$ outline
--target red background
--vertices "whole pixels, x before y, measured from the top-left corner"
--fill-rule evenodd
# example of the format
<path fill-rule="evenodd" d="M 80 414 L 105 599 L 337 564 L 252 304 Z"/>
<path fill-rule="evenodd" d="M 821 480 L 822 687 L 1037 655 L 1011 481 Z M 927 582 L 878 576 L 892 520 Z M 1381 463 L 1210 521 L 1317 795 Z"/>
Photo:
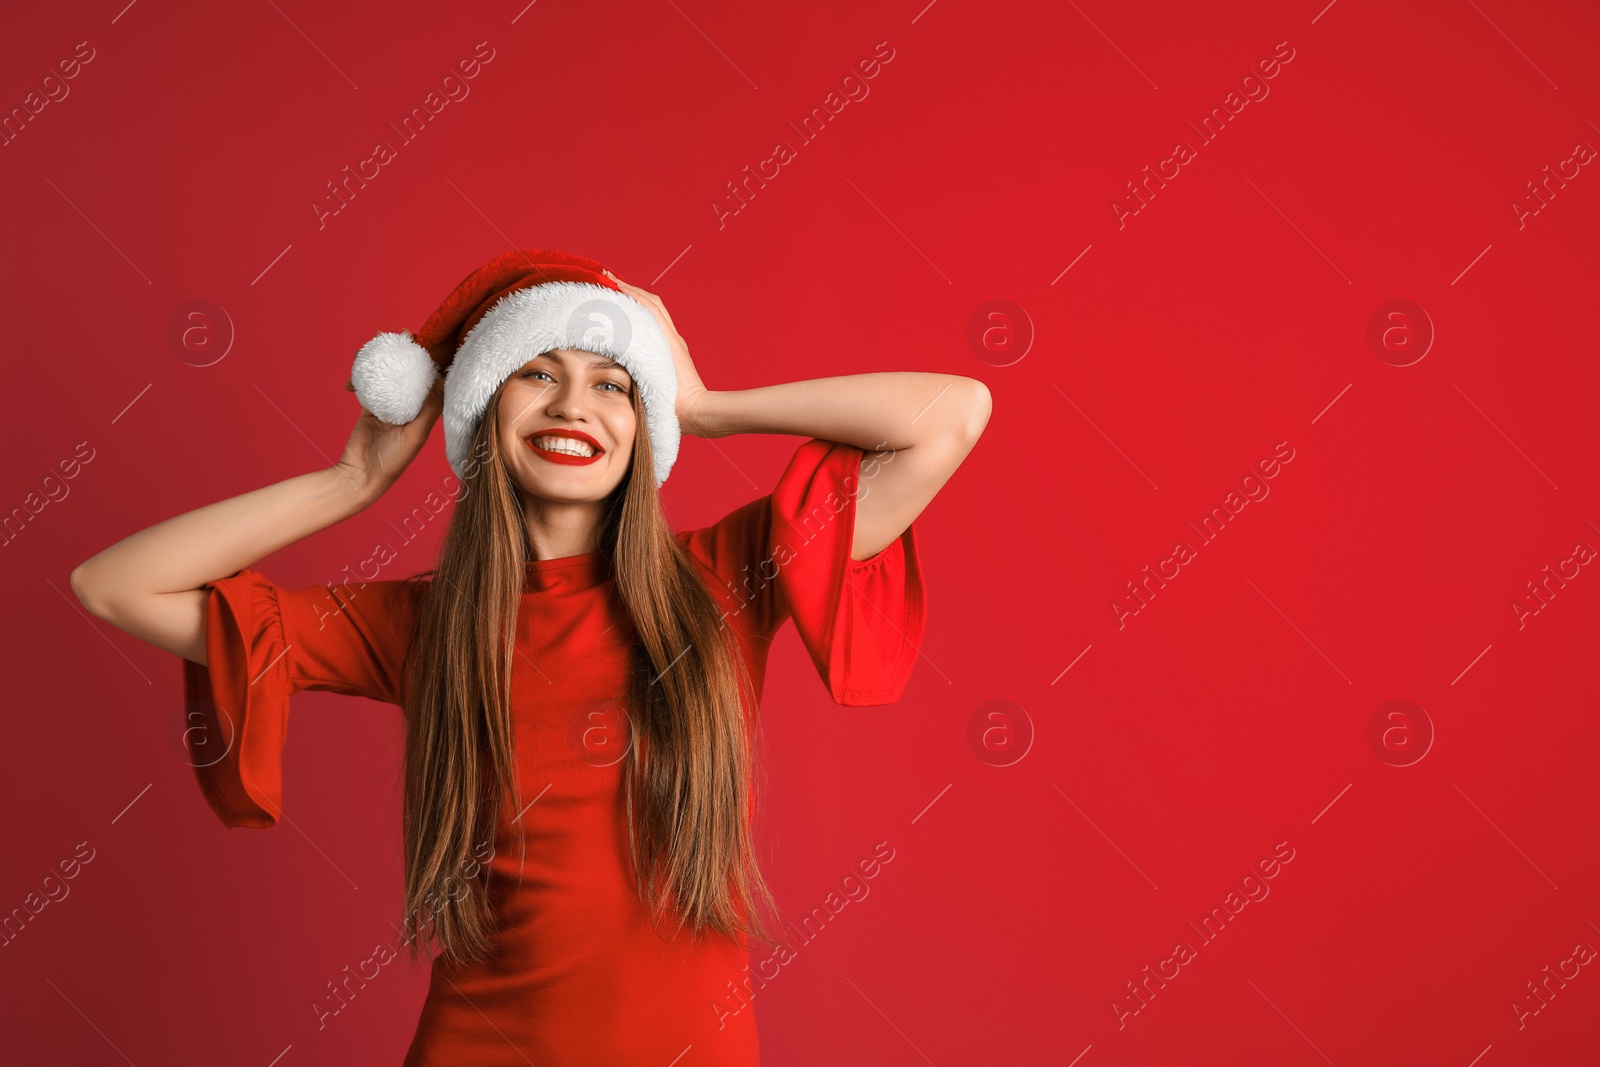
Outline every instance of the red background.
<path fill-rule="evenodd" d="M 1520 1025 L 1513 1003 L 1583 943 L 1600 948 L 1595 647 L 1600 579 L 1584 567 L 1520 625 L 1513 603 L 1544 570 L 1598 544 L 1593 317 L 1600 176 L 1587 165 L 1520 228 L 1511 202 L 1582 143 L 1600 147 L 1594 61 L 1600 15 L 1578 2 L 1118 4 L 643 3 L 170 5 L 113 1 L 6 13 L 0 103 L 9 112 L 85 39 L 95 56 L 0 153 L 11 386 L 0 507 L 20 508 L 85 440 L 94 458 L 7 541 L 9 700 L 0 776 L 5 845 L 0 911 L 15 909 L 84 840 L 95 856 L 0 954 L 8 1061 L 137 1064 L 398 1062 L 420 1011 L 427 971 L 394 962 L 319 1033 L 311 1003 L 390 931 L 400 900 L 398 716 L 393 708 L 324 693 L 299 696 L 285 768 L 287 821 L 273 832 L 224 830 L 174 749 L 180 692 L 177 660 L 81 613 L 67 580 L 77 562 L 160 519 L 331 463 L 358 413 L 343 385 L 355 349 L 379 329 L 413 328 L 472 267 L 513 246 L 590 254 L 664 298 L 712 389 L 873 370 L 918 369 L 981 377 L 995 396 L 986 437 L 917 523 L 931 601 L 924 655 L 903 701 L 880 709 L 833 706 L 791 628 L 779 638 L 765 699 L 765 855 L 784 909 L 808 913 L 881 841 L 895 858 L 755 999 L 767 1064 L 1539 1064 L 1593 1062 L 1600 1047 L 1600 974 L 1589 964 Z M 770 489 L 798 438 L 690 439 L 664 495 L 675 527 L 702 525 Z M 285 585 L 336 581 L 450 473 L 433 441 L 392 493 L 363 514 L 260 564 Z M 469 88 L 320 229 L 310 203 L 483 40 L 495 51 Z M 1123 228 L 1109 205 L 1282 42 L 1295 58 Z M 1398 368 L 1367 345 L 1368 318 L 1393 298 L 1421 305 L 1438 335 L 1423 360 Z M 1019 362 L 968 346 L 968 321 L 990 299 L 1019 304 L 1036 336 Z M 895 55 L 811 145 L 789 129 L 885 40 Z M 233 324 L 226 357 L 210 360 L 167 340 L 176 311 L 193 299 L 220 305 Z M 1209 945 L 1189 930 L 1283 841 L 1294 855 Z M 1211 544 L 1190 530 L 1283 441 L 1294 455 Z M 711 203 L 782 138 L 798 155 L 719 229 Z M 1110 605 L 1182 538 L 1197 555 L 1123 626 Z M 1183 938 L 1198 955 L 1119 1027 L 1114 1001 Z M 1374 747 L 1368 721 L 1388 700 L 1412 700 L 1423 713 Z M 383 573 L 398 578 L 431 566 L 443 515 Z M 975 748 L 968 723 L 995 699 L 1021 708 Z M 1426 716 L 1436 737 L 1421 761 L 1400 767 Z"/>

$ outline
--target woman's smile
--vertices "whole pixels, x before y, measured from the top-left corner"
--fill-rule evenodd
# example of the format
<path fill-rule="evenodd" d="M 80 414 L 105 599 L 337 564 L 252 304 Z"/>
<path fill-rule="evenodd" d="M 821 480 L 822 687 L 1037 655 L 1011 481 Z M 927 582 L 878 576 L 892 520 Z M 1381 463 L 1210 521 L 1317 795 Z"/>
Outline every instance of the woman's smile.
<path fill-rule="evenodd" d="M 548 461 L 572 465 L 587 465 L 600 459 L 605 451 L 593 437 L 581 431 L 555 428 L 536 432 L 524 439 L 535 455 Z"/>

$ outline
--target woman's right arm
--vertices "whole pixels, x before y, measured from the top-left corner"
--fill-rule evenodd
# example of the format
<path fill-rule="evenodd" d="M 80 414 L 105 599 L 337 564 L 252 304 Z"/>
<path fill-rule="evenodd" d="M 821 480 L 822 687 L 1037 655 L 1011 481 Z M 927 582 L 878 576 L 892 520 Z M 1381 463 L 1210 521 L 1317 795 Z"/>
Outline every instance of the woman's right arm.
<path fill-rule="evenodd" d="M 71 574 L 72 589 L 90 613 L 141 639 L 201 665 L 206 665 L 206 608 L 209 596 L 205 583 L 228 577 L 262 558 L 362 511 L 383 494 L 420 450 L 442 407 L 442 379 L 436 382 L 416 420 L 402 426 L 390 426 L 363 409 L 340 461 L 333 467 L 301 475 L 176 516 L 129 536 L 80 564 Z"/>

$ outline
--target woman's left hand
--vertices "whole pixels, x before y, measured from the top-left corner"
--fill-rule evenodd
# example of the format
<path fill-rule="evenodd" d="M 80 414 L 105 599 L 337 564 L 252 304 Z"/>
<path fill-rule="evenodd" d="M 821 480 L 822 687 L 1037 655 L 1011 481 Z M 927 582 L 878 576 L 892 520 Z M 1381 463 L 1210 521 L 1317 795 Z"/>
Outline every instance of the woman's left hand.
<path fill-rule="evenodd" d="M 696 425 L 694 415 L 696 406 L 708 392 L 701 379 L 689 353 L 686 343 L 676 329 L 661 299 L 655 295 L 618 278 L 607 269 L 605 274 L 614 281 L 623 292 L 640 302 L 655 316 L 669 342 L 677 380 L 677 394 L 675 408 L 682 433 L 704 437 Z"/>

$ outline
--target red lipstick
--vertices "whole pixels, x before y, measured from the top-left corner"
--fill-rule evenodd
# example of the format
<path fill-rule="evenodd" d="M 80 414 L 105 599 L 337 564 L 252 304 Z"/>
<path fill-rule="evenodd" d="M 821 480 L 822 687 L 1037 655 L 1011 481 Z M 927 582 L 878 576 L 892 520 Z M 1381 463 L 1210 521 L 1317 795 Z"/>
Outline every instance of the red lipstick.
<path fill-rule="evenodd" d="M 593 437 L 580 431 L 561 428 L 550 428 L 536 431 L 524 438 L 532 453 L 543 459 L 554 463 L 570 465 L 589 465 L 599 460 L 605 451 Z M 559 437 L 581 442 L 593 449 L 593 455 L 581 456 L 544 449 L 534 444 L 534 440 L 546 437 Z"/>

